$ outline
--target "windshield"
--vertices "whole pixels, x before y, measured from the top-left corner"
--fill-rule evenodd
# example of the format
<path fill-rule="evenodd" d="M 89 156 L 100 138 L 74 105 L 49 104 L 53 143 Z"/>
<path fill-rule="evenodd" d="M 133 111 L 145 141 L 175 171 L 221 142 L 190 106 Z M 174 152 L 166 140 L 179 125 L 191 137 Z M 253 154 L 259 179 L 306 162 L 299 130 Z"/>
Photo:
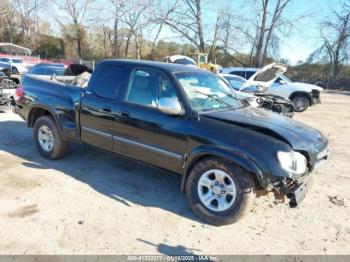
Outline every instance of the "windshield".
<path fill-rule="evenodd" d="M 228 76 L 224 76 L 224 77 L 235 90 L 240 90 L 241 86 L 246 82 L 246 80 L 240 77 Z"/>
<path fill-rule="evenodd" d="M 274 83 L 278 83 L 279 84 L 281 80 L 283 80 L 287 83 L 291 83 L 294 82 L 287 77 L 288 76 L 282 75 L 274 81 L 276 82 Z"/>
<path fill-rule="evenodd" d="M 243 107 L 244 103 L 231 91 L 229 86 L 219 77 L 209 72 L 200 72 L 186 72 L 176 73 L 175 75 L 184 90 L 191 105 L 194 109 L 200 112 L 203 111 L 215 110 L 224 109 L 237 109 Z"/>

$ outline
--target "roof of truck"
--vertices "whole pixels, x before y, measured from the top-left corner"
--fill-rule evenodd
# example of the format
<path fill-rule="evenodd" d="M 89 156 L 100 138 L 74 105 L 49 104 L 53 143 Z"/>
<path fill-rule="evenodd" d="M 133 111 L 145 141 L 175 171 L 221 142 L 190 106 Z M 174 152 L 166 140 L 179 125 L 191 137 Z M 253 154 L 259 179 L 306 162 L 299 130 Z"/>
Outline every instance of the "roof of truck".
<path fill-rule="evenodd" d="M 128 64 L 140 66 L 148 66 L 156 68 L 158 68 L 171 72 L 196 71 L 204 71 L 209 72 L 209 71 L 202 69 L 196 67 L 178 64 L 172 63 L 158 62 L 154 61 L 142 60 L 122 59 L 106 59 L 101 62 L 101 63 L 110 62 L 114 62 L 120 64 Z"/>

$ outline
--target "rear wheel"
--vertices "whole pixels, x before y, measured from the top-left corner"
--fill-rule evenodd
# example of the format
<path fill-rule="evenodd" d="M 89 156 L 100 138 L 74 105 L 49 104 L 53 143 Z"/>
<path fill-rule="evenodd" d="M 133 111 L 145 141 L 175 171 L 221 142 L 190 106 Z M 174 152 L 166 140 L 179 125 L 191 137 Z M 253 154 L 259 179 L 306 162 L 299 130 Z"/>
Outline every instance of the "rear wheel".
<path fill-rule="evenodd" d="M 188 201 L 193 211 L 201 218 L 207 222 L 214 225 L 224 225 L 233 223 L 237 221 L 250 211 L 255 198 L 255 190 L 254 181 L 249 173 L 240 167 L 227 160 L 216 158 L 208 158 L 200 162 L 192 169 L 186 182 L 186 193 Z"/>
<path fill-rule="evenodd" d="M 309 106 L 309 100 L 307 96 L 302 94 L 300 94 L 295 96 L 294 96 L 292 100 L 294 106 L 294 110 L 297 112 L 304 112 Z"/>
<path fill-rule="evenodd" d="M 36 120 L 34 127 L 34 138 L 37 148 L 42 156 L 49 159 L 55 159 L 65 156 L 69 148 L 69 142 L 63 139 L 60 135 L 57 127 L 53 119 L 49 116 L 42 116 Z"/>

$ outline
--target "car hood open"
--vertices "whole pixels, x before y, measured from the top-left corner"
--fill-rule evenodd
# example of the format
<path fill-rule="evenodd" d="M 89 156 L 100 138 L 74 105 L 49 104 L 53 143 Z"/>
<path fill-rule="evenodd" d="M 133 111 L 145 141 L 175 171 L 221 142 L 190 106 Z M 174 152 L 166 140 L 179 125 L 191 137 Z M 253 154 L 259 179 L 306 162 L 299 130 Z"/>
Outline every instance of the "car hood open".
<path fill-rule="evenodd" d="M 266 110 L 250 107 L 240 108 L 242 109 L 222 111 L 203 113 L 203 116 L 218 120 L 249 128 L 258 132 L 271 136 L 289 144 L 294 150 L 301 151 L 307 151 L 311 153 L 314 153 L 324 148 L 327 143 L 327 139 L 317 130 L 309 126 L 297 121 Z"/>
<path fill-rule="evenodd" d="M 276 63 L 272 63 L 268 65 L 257 71 L 242 85 L 241 89 L 245 87 L 252 86 L 260 86 L 266 89 L 267 88 L 280 76 L 287 71 L 287 67 L 284 65 Z"/>

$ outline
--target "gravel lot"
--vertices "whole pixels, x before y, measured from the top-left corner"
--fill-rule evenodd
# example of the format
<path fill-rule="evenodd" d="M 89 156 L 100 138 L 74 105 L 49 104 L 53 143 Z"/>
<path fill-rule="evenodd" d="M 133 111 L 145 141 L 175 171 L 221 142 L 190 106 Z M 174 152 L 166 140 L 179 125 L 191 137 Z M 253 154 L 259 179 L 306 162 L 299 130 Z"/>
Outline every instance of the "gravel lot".
<path fill-rule="evenodd" d="M 301 206 L 295 209 L 289 209 L 287 204 L 275 204 L 272 196 L 257 198 L 253 212 L 237 224 L 223 227 L 216 227 L 205 224 L 197 219 L 192 213 L 184 197 L 179 191 L 181 178 L 175 175 L 166 173 L 96 151 L 80 145 L 74 145 L 66 158 L 56 161 L 44 160 L 35 149 L 32 137 L 32 130 L 27 128 L 21 119 L 7 110 L 0 112 L 0 254 L 197 254 L 350 254 L 350 154 L 350 93 L 325 93 L 322 97 L 324 103 L 311 108 L 305 113 L 297 114 L 295 118 L 319 129 L 329 137 L 332 153 L 330 161 L 314 174 L 314 184 Z"/>

